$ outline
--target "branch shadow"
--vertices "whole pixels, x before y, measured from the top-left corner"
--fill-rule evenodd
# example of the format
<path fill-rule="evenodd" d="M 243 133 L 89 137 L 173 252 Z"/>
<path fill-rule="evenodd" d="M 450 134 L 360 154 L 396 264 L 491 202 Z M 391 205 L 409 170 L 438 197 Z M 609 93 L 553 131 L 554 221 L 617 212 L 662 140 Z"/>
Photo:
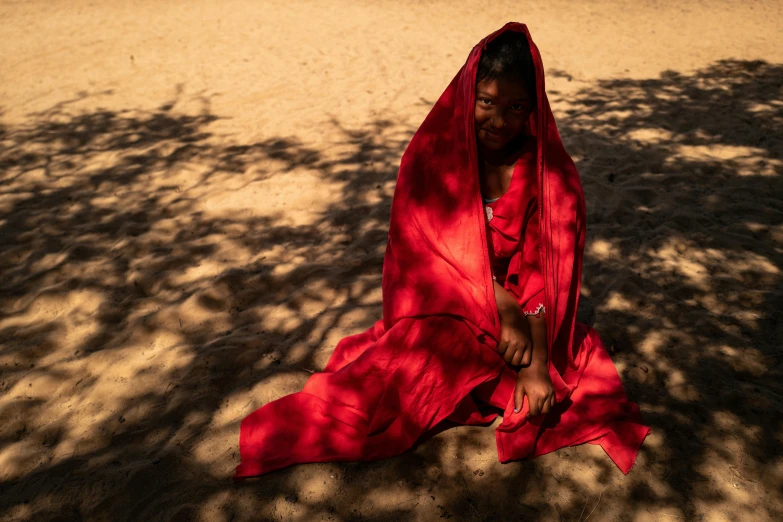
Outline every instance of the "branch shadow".
<path fill-rule="evenodd" d="M 381 316 L 380 276 L 397 165 L 413 130 L 391 120 L 374 121 L 356 130 L 331 122 L 332 142 L 321 150 L 284 136 L 249 144 L 229 142 L 209 131 L 216 115 L 180 113 L 175 99 L 155 111 L 79 111 L 66 102 L 34 116 L 24 125 L 0 125 L 0 201 L 5 217 L 0 223 L 0 369 L 0 448 L 0 513 L 12 520 L 144 519 L 207 520 L 576 520 L 591 512 L 594 519 L 631 520 L 649 513 L 697 520 L 719 511 L 729 518 L 758 514 L 758 498 L 780 489 L 782 394 L 780 382 L 782 196 L 780 182 L 783 146 L 775 133 L 783 119 L 779 96 L 783 65 L 726 60 L 689 75 L 667 73 L 654 80 L 605 80 L 555 102 L 563 136 L 583 176 L 590 222 L 584 272 L 585 298 L 626 384 L 654 430 L 634 471 L 625 478 L 596 447 L 568 448 L 529 462 L 498 465 L 491 428 L 459 427 L 440 434 L 403 456 L 374 463 L 336 463 L 299 466 L 235 485 L 229 479 L 236 464 L 238 421 L 261 404 L 300 389 L 310 372 L 321 369 L 339 338 L 365 329 Z M 286 185 L 318 188 L 305 209 L 286 201 Z M 771 519 L 783 517 L 783 507 L 772 498 L 763 506 Z"/>
<path fill-rule="evenodd" d="M 663 508 L 690 521 L 709 516 L 710 509 L 724 511 L 729 518 L 748 516 L 759 508 L 746 500 L 780 488 L 781 422 L 783 408 L 779 343 L 781 290 L 783 201 L 783 143 L 775 131 L 783 121 L 783 105 L 777 101 L 783 80 L 783 66 L 755 61 L 720 61 L 689 76 L 669 71 L 654 80 L 607 80 L 583 89 L 566 103 L 563 134 L 581 172 L 588 203 L 589 235 L 585 263 L 585 286 L 597 305 L 597 327 L 620 366 L 629 391 L 640 403 L 655 434 L 642 449 L 646 461 L 630 479 L 635 508 L 664 514 Z M 764 506 L 772 519 L 780 518 L 783 505 L 771 501 Z"/>

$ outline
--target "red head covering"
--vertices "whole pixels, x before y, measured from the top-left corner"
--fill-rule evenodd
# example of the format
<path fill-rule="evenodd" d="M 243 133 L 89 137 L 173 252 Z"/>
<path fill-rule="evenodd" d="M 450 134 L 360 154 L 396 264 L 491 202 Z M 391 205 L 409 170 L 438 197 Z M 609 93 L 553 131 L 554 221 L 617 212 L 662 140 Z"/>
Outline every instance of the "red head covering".
<path fill-rule="evenodd" d="M 541 266 L 545 281 L 545 301 L 550 359 L 560 374 L 568 371 L 570 347 L 573 343 L 576 312 L 579 298 L 582 258 L 585 236 L 585 207 L 583 190 L 574 163 L 564 149 L 545 92 L 544 73 L 540 55 L 524 24 L 509 23 L 474 46 L 465 64 L 440 98 L 412 139 L 402 159 L 392 209 L 390 231 L 383 272 L 383 310 L 386 330 L 403 317 L 438 315 L 458 315 L 494 340 L 499 336 L 499 325 L 489 261 L 483 207 L 480 191 L 474 116 L 476 74 L 481 54 L 489 42 L 505 31 L 518 31 L 527 37 L 535 67 L 537 103 L 529 124 L 538 146 L 537 163 L 539 194 Z"/>

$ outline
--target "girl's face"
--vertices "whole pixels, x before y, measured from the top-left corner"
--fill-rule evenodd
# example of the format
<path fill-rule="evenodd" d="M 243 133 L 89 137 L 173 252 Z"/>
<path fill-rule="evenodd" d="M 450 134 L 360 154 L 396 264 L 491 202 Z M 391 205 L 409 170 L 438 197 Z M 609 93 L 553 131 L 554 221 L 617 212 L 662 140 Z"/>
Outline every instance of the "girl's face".
<path fill-rule="evenodd" d="M 477 83 L 476 90 L 475 113 L 475 124 L 477 139 L 480 145 L 489 150 L 500 150 L 512 140 L 521 134 L 533 110 L 534 104 L 527 90 L 520 82 L 505 78 L 497 78 L 490 80 L 483 80 Z"/>

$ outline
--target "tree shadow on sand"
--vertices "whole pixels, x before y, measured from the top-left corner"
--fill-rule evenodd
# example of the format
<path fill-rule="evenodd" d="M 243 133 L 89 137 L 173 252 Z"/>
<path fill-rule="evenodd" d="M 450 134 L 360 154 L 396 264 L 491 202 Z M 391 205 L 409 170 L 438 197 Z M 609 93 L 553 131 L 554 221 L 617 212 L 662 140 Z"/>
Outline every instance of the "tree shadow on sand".
<path fill-rule="evenodd" d="M 783 122 L 783 105 L 778 100 L 783 78 L 783 66 L 759 62 L 721 61 L 690 76 L 667 71 L 654 81 L 609 80 L 580 91 L 567 108 L 562 132 L 580 167 L 588 201 L 589 240 L 585 265 L 585 287 L 597 304 L 598 328 L 617 362 L 624 362 L 623 376 L 632 395 L 639 401 L 655 434 L 643 450 L 647 462 L 631 478 L 635 509 L 671 506 L 674 514 L 693 521 L 716 507 L 728 518 L 745 516 L 767 507 L 771 518 L 780 518 L 781 504 L 758 506 L 753 499 L 780 488 L 781 422 L 783 408 L 779 343 L 783 228 L 783 144 L 775 131 Z M 642 477 L 649 470 L 657 481 Z"/>
<path fill-rule="evenodd" d="M 396 167 L 412 130 L 390 121 L 375 121 L 359 129 L 335 128 L 340 139 L 322 150 L 282 137 L 249 144 L 229 143 L 209 131 L 215 115 L 178 113 L 176 100 L 155 111 L 79 111 L 67 102 L 31 118 L 26 125 L 0 127 L 0 201 L 6 218 L 0 223 L 0 290 L 1 446 L 0 510 L 8 519 L 215 520 L 571 520 L 677 516 L 690 520 L 717 513 L 732 519 L 765 509 L 771 519 L 783 516 L 781 505 L 754 501 L 781 488 L 781 333 L 781 163 L 783 147 L 774 132 L 783 122 L 783 105 L 778 101 L 783 65 L 724 61 L 690 75 L 668 73 L 655 80 L 606 80 L 558 102 L 560 130 L 582 173 L 590 212 L 583 287 L 596 311 L 597 327 L 653 430 L 634 471 L 626 478 L 595 448 L 571 448 L 528 462 L 498 465 L 489 428 L 458 428 L 440 434 L 405 455 L 377 463 L 337 463 L 299 466 L 235 485 L 228 479 L 237 461 L 238 420 L 259 405 L 300 388 L 310 373 L 323 365 L 337 339 L 370 326 L 380 315 L 380 275 Z M 302 174 L 338 194 L 300 223 L 290 215 L 303 209 L 253 210 L 204 203 L 214 192 L 256 194 L 261 209 L 268 208 L 278 177 Z M 480 469 L 463 463 L 478 454 L 487 457 Z"/>

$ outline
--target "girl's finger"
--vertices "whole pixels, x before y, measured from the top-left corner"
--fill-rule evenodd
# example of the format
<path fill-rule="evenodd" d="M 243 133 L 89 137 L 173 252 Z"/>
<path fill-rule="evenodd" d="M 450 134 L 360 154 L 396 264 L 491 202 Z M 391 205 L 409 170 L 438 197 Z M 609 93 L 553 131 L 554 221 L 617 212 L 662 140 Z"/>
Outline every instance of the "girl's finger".
<path fill-rule="evenodd" d="M 528 398 L 529 408 L 530 408 L 528 417 L 534 417 L 538 415 L 540 411 L 538 401 L 531 401 L 529 395 Z"/>
<path fill-rule="evenodd" d="M 523 354 L 521 358 L 520 364 L 524 366 L 529 366 L 532 360 L 532 350 L 528 349 L 523 353 Z"/>
<path fill-rule="evenodd" d="M 519 383 L 519 380 L 516 385 L 514 396 L 514 411 L 517 412 L 521 411 L 523 405 L 524 397 L 524 386 Z"/>

